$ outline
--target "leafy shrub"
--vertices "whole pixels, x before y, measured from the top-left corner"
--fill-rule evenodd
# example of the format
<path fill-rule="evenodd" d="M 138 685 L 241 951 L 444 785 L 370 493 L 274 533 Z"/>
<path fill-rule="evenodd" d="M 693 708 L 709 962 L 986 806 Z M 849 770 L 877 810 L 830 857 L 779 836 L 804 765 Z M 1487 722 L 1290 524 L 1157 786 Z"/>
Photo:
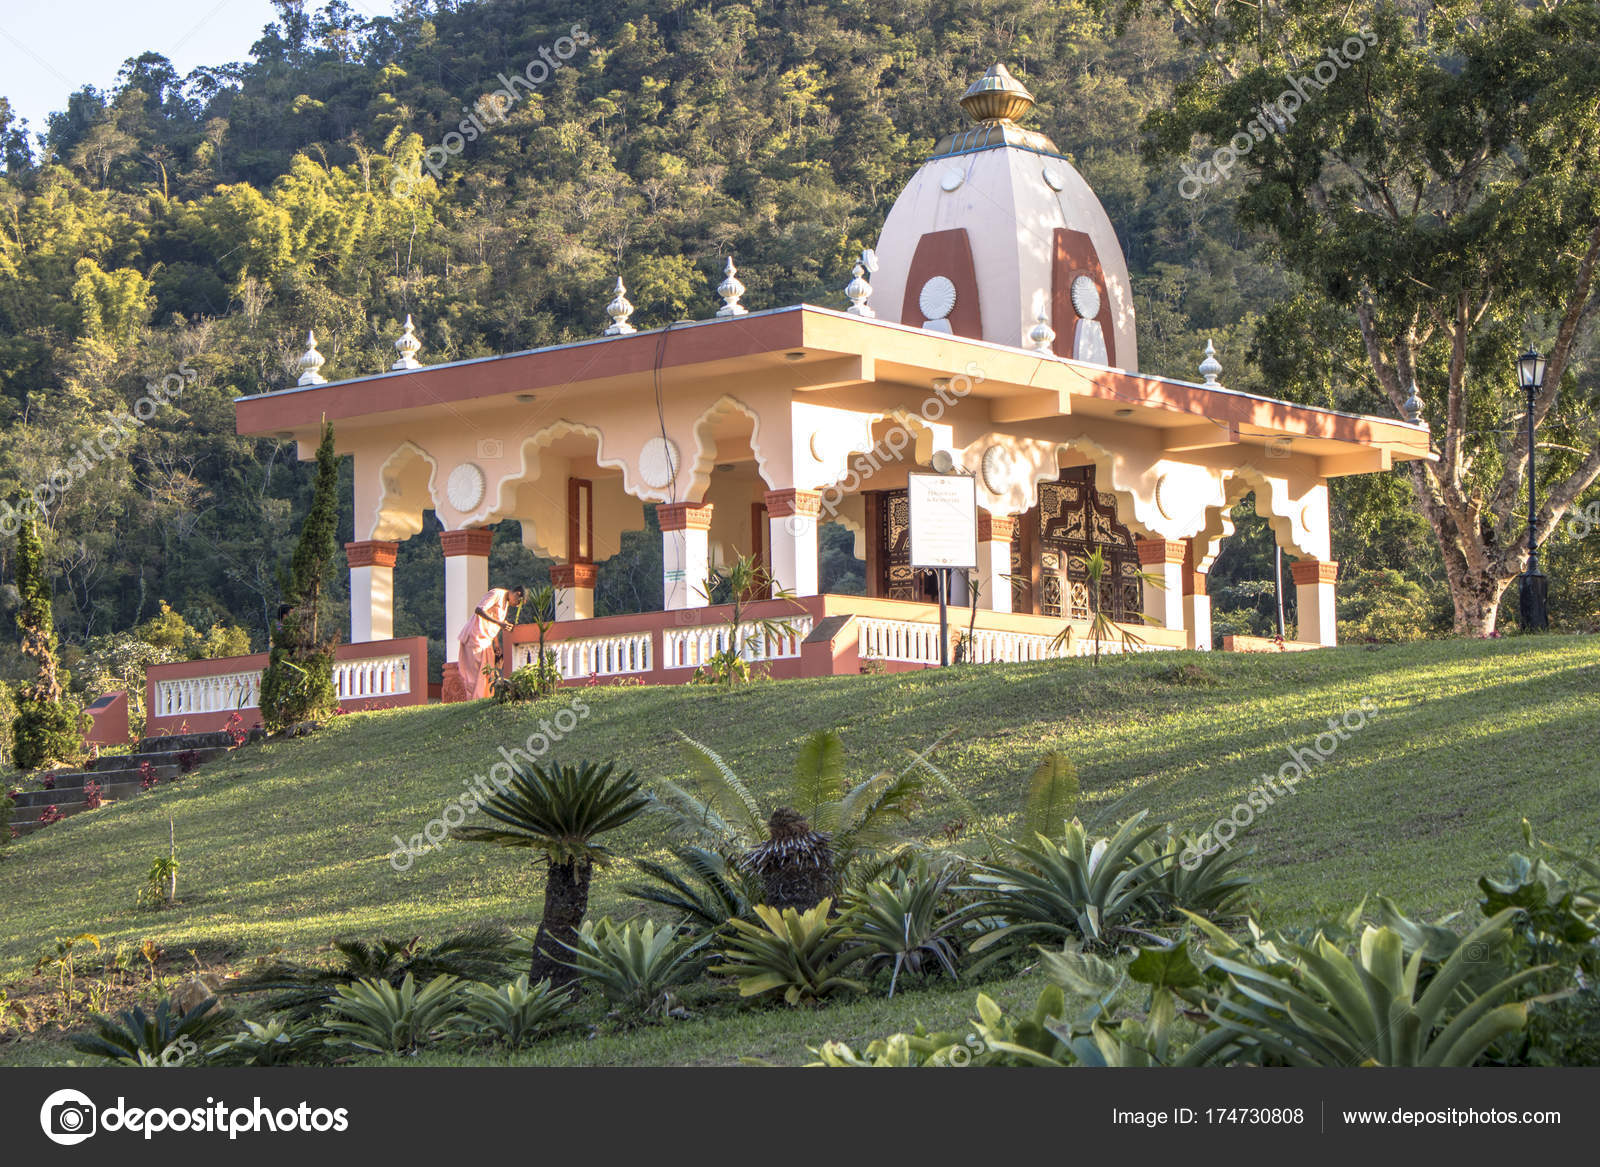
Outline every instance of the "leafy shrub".
<path fill-rule="evenodd" d="M 152 1067 L 192 1061 L 199 1053 L 200 1046 L 226 1019 L 215 997 L 208 998 L 181 1015 L 167 996 L 162 996 L 151 1014 L 138 1005 L 111 1017 L 96 1013 L 91 1016 L 92 1033 L 75 1035 L 69 1042 L 77 1050 L 123 1064 Z M 175 1059 L 175 1051 L 184 1055 Z"/>
<path fill-rule="evenodd" d="M 104 804 L 103 792 L 102 788 L 98 782 L 90 780 L 83 787 L 86 809 L 91 810 L 99 809 Z"/>
<path fill-rule="evenodd" d="M 509 676 L 501 678 L 494 686 L 493 696 L 499 703 L 521 703 L 533 701 L 556 691 L 563 679 L 553 653 L 546 653 L 542 659 L 538 659 L 513 671 Z"/>
<path fill-rule="evenodd" d="M 20 770 L 36 769 L 53 761 L 73 762 L 80 757 L 82 750 L 79 706 L 66 696 L 54 702 L 23 697 L 18 700 L 18 711 L 12 723 L 13 761 Z"/>
<path fill-rule="evenodd" d="M 174 903 L 179 862 L 174 854 L 157 856 L 152 862 L 139 893 L 138 902 L 142 907 L 155 908 Z"/>
<path fill-rule="evenodd" d="M 1164 860 L 1140 858 L 1139 847 L 1159 829 L 1144 824 L 1145 811 L 1122 822 L 1110 838 L 1092 839 L 1078 819 L 1067 823 L 1059 842 L 1041 835 L 1032 843 L 1012 843 L 1017 862 L 999 860 L 976 865 L 969 889 L 978 896 L 970 911 L 973 918 L 996 926 L 972 944 L 972 953 L 994 949 L 978 963 L 980 967 L 1036 943 L 1055 945 L 1078 939 L 1100 944 L 1110 943 L 1120 927 L 1145 919 L 1150 898 L 1159 894 L 1158 876 Z"/>
<path fill-rule="evenodd" d="M 548 979 L 531 986 L 527 974 L 522 974 L 514 980 L 497 986 L 474 984 L 466 986 L 464 998 L 465 1017 L 459 1021 L 463 1028 L 477 1035 L 490 1037 L 517 1049 L 548 1031 L 563 1009 L 571 1003 L 568 991 L 553 989 Z"/>
<path fill-rule="evenodd" d="M 802 914 L 791 908 L 780 912 L 763 904 L 755 906 L 756 921 L 729 920 L 730 935 L 722 955 L 725 961 L 711 971 L 739 977 L 739 991 L 742 998 L 781 990 L 787 1004 L 814 1003 L 841 990 L 865 991 L 865 985 L 840 975 L 861 958 L 859 952 L 849 947 L 850 939 L 840 921 L 831 919 L 832 901 L 827 899 Z"/>
<path fill-rule="evenodd" d="M 187 775 L 201 764 L 201 756 L 198 750 L 192 749 L 185 749 L 179 753 L 176 760 L 181 774 Z"/>
<path fill-rule="evenodd" d="M 845 914 L 849 937 L 866 957 L 864 972 L 869 975 L 882 966 L 891 969 L 889 995 L 893 997 L 901 971 L 920 976 L 940 968 L 953 980 L 957 979 L 957 951 L 951 938 L 959 922 L 959 916 L 945 911 L 942 903 L 955 877 L 954 871 L 932 872 L 921 862 L 909 872 L 897 872 L 893 880 L 876 880 L 848 902 Z"/>
<path fill-rule="evenodd" d="M 207 1063 L 264 1066 L 278 1066 L 320 1061 L 326 1050 L 327 1031 L 321 1026 L 307 1021 L 273 1017 L 263 1024 L 244 1019 L 242 1030 L 207 1049 L 205 1059 Z"/>
<path fill-rule="evenodd" d="M 365 979 L 339 986 L 327 1004 L 328 1043 L 370 1053 L 410 1053 L 442 1036 L 462 1002 L 461 981 L 447 974 L 433 978 L 419 992 L 409 972 L 397 987 L 381 980 Z"/>
<path fill-rule="evenodd" d="M 11 819 L 16 806 L 14 798 L 16 791 L 9 791 L 0 796 L 0 844 L 4 844 L 11 837 Z"/>
<path fill-rule="evenodd" d="M 63 816 L 58 805 L 52 804 L 45 808 L 36 821 L 40 827 L 54 824 L 62 820 Z"/>
<path fill-rule="evenodd" d="M 668 928 L 658 929 L 653 921 L 613 923 L 608 918 L 595 922 L 586 922 L 577 933 L 574 943 L 566 945 L 573 955 L 569 963 L 586 983 L 598 989 L 610 1004 L 620 1009 L 641 1013 L 663 1010 L 672 989 L 693 979 L 702 969 L 701 953 L 710 939 Z"/>

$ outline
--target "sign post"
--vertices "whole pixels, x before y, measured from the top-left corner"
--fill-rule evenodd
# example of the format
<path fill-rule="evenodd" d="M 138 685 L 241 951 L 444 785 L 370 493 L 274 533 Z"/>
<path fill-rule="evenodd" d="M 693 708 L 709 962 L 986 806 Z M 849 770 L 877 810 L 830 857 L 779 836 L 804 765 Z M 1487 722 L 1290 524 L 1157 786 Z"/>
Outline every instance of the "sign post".
<path fill-rule="evenodd" d="M 909 533 L 911 568 L 938 571 L 940 617 L 940 665 L 947 666 L 949 662 L 948 616 L 949 572 L 953 569 L 972 570 L 977 567 L 977 510 L 975 477 L 963 474 L 912 473 L 908 475 Z"/>

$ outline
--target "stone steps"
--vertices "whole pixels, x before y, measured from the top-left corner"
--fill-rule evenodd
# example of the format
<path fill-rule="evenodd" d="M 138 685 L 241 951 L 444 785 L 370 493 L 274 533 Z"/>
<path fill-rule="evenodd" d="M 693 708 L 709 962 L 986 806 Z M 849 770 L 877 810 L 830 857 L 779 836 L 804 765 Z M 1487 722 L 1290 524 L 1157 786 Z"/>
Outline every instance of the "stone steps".
<path fill-rule="evenodd" d="M 17 794 L 11 824 L 20 837 L 41 828 L 40 817 L 53 806 L 63 818 L 89 809 L 83 793 L 89 781 L 100 785 L 102 804 L 123 800 L 143 792 L 141 767 L 147 763 L 160 784 L 179 780 L 205 763 L 228 753 L 234 742 L 226 732 L 179 735 L 167 735 L 140 739 L 137 753 L 101 756 L 80 770 L 52 772 L 52 789 L 27 791 Z M 265 735 L 256 729 L 247 740 L 258 741 Z"/>

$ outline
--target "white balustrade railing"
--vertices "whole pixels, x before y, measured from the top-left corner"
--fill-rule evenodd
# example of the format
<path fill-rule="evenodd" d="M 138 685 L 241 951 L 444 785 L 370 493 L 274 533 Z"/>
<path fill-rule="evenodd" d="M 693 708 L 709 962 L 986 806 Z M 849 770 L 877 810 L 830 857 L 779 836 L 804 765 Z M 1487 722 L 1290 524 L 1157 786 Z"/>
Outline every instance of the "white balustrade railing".
<path fill-rule="evenodd" d="M 652 670 L 652 637 L 648 631 L 593 637 L 547 641 L 546 652 L 554 657 L 561 676 L 566 679 L 646 673 Z M 513 650 L 513 667 L 519 668 L 534 664 L 539 645 L 535 641 L 516 644 Z"/>
<path fill-rule="evenodd" d="M 740 626 L 740 657 L 746 661 L 755 662 L 799 658 L 802 644 L 813 628 L 812 616 L 806 615 L 773 620 L 767 628 L 748 623 Z M 732 643 L 732 626 L 726 624 L 669 629 L 663 632 L 664 669 L 702 667 L 713 655 L 728 651 Z"/>
<path fill-rule="evenodd" d="M 258 708 L 262 670 L 185 678 L 161 679 L 156 682 L 153 717 L 184 716 Z M 333 668 L 333 678 L 338 698 L 342 701 L 405 695 L 411 692 L 410 657 L 405 655 L 336 661 Z"/>
<path fill-rule="evenodd" d="M 401 695 L 411 693 L 410 655 L 387 656 L 336 661 L 332 673 L 340 701 Z"/>
<path fill-rule="evenodd" d="M 939 625 L 870 618 L 858 618 L 858 638 L 859 654 L 863 658 L 932 665 L 940 664 Z"/>
<path fill-rule="evenodd" d="M 972 663 L 1012 663 L 1060 658 L 1070 654 L 1066 643 L 1056 644 L 1054 636 L 985 629 L 974 630 L 966 658 Z"/>
<path fill-rule="evenodd" d="M 155 688 L 153 717 L 182 716 L 254 708 L 258 706 L 261 670 L 158 681 Z"/>
<path fill-rule="evenodd" d="M 861 658 L 929 665 L 938 665 L 940 660 L 939 632 L 937 624 L 859 617 L 859 650 Z M 1094 641 L 1080 633 L 1059 644 L 1051 635 L 978 628 L 972 635 L 967 659 L 972 663 L 1011 663 L 1094 655 Z M 1173 646 L 1139 642 L 1127 647 L 1119 635 L 1102 640 L 1099 651 L 1104 654 L 1116 654 L 1126 651 L 1171 651 Z M 954 657 L 956 633 L 965 637 L 966 629 L 952 628 L 951 652 Z"/>

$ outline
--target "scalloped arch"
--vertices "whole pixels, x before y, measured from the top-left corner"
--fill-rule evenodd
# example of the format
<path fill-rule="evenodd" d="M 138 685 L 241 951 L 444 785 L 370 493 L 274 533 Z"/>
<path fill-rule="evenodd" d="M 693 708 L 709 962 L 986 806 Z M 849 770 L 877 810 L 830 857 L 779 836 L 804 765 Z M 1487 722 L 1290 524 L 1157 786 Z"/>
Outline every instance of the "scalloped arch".
<path fill-rule="evenodd" d="M 379 470 L 380 493 L 371 516 L 368 539 L 388 541 L 403 541 L 423 530 L 423 512 L 430 507 L 412 504 L 405 496 L 401 479 L 410 475 L 420 463 L 429 467 L 425 493 L 437 514 L 439 466 L 434 457 L 410 440 L 405 440 L 388 455 Z"/>
<path fill-rule="evenodd" d="M 758 474 L 770 489 L 780 489 L 784 484 L 774 482 L 767 473 L 768 459 L 760 448 L 761 423 L 759 415 L 752 407 L 726 393 L 699 415 L 692 428 L 696 446 L 687 495 L 689 499 L 703 499 L 709 485 L 711 473 L 718 459 L 718 448 L 712 432 L 716 423 L 724 417 L 740 413 L 751 421 L 750 448 L 755 460 Z"/>

